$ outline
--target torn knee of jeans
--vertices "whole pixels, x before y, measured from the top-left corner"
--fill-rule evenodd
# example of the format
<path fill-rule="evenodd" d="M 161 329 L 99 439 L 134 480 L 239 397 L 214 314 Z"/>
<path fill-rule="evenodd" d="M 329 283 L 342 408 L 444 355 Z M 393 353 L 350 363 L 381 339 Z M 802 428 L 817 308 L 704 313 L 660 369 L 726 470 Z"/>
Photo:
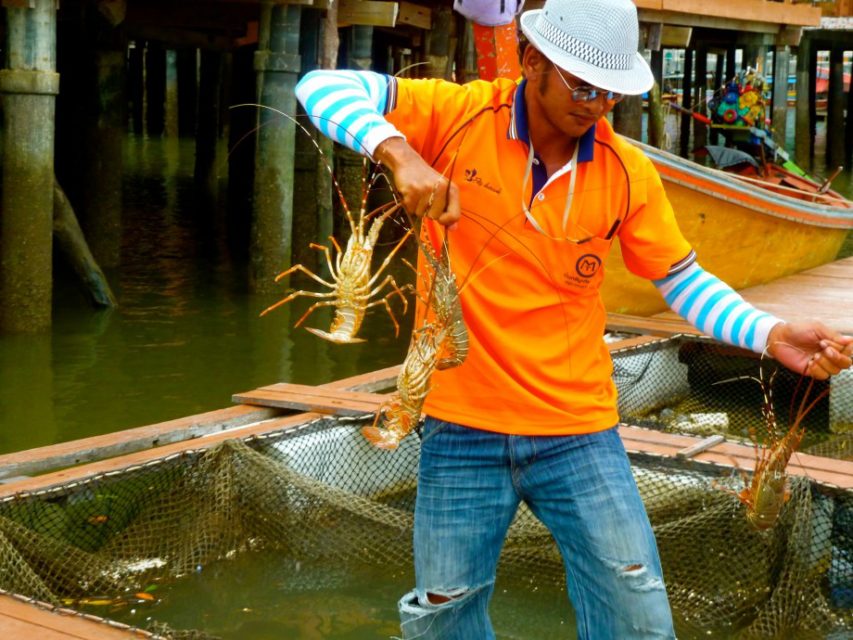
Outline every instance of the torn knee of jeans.
<path fill-rule="evenodd" d="M 473 587 L 466 586 L 449 588 L 441 587 L 433 587 L 411 592 L 400 605 L 410 613 L 420 613 L 459 606 L 479 591 L 489 586 L 489 583 Z"/>
<path fill-rule="evenodd" d="M 619 577 L 629 582 L 630 587 L 638 591 L 644 591 L 663 590 L 665 587 L 661 578 L 651 573 L 646 565 L 641 563 L 623 563 L 612 561 L 607 561 L 608 565 L 619 573 Z"/>

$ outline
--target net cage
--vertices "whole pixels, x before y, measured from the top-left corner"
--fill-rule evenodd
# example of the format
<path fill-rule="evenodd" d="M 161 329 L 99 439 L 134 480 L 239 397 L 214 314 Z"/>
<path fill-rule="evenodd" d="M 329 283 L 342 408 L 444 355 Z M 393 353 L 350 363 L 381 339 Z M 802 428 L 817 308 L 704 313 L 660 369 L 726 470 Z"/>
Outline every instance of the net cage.
<path fill-rule="evenodd" d="M 177 579 L 214 562 L 225 562 L 247 552 L 270 552 L 308 561 L 326 559 L 338 565 L 377 564 L 391 568 L 411 565 L 411 536 L 419 445 L 418 434 L 410 434 L 393 453 L 372 448 L 358 431 L 369 419 L 327 417 L 297 427 L 184 452 L 138 466 L 8 498 L 0 504 L 0 589 L 49 606 L 82 610 L 91 597 L 122 599 L 141 597 L 150 583 Z M 729 467 L 643 453 L 631 454 L 634 473 L 656 534 L 669 595 L 680 629 L 720 637 L 755 638 L 848 638 L 853 636 L 853 491 L 802 477 L 789 478 L 790 495 L 773 527 L 759 532 L 746 521 L 744 505 L 733 494 L 746 480 Z M 759 372 L 774 369 L 774 363 L 704 340 L 681 337 L 614 352 L 614 377 L 620 390 L 622 421 L 651 429 L 697 435 L 724 434 L 727 440 L 745 440 L 762 424 Z M 564 586 L 563 563 L 549 533 L 524 506 L 511 526 L 501 558 L 498 577 L 524 587 L 534 575 L 538 585 Z M 808 424 L 802 450 L 849 460 L 853 417 L 852 378 L 841 375 L 831 382 L 830 390 L 805 418 Z M 773 378 L 772 387 L 781 432 L 789 428 L 787 405 L 798 387 L 798 377 L 780 373 Z M 150 622 L 147 631 L 163 638 L 211 638 L 204 629 L 175 629 L 162 622 Z"/>

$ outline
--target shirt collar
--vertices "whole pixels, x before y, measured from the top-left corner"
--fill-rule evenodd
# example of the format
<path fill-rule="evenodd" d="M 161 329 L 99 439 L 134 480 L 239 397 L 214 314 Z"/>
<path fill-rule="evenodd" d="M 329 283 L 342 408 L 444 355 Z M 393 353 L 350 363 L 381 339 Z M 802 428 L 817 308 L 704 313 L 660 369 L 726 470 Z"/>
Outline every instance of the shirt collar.
<path fill-rule="evenodd" d="M 529 133 L 524 93 L 527 81 L 523 79 L 517 88 L 513 102 L 511 112 L 510 122 L 507 134 L 508 139 L 520 140 L 529 145 Z M 578 162 L 587 162 L 593 160 L 596 125 L 592 125 L 581 137 L 579 143 Z"/>

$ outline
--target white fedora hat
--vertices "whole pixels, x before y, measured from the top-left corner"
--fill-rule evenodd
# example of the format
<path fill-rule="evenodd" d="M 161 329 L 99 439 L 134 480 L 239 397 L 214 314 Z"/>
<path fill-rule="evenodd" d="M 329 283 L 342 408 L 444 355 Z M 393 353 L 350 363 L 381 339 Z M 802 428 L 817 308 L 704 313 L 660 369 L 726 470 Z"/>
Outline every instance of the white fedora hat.
<path fill-rule="evenodd" d="M 547 0 L 543 8 L 524 12 L 520 19 L 521 28 L 530 43 L 556 65 L 597 88 L 628 95 L 637 95 L 649 90 L 654 84 L 654 77 L 648 65 L 638 50 L 639 27 L 636 8 L 631 0 Z"/>

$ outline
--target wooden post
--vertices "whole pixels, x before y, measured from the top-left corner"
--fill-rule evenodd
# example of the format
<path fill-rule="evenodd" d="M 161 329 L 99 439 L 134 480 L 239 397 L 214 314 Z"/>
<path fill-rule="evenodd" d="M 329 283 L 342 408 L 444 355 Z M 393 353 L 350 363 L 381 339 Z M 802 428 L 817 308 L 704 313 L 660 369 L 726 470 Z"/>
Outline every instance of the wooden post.
<path fill-rule="evenodd" d="M 841 165 L 844 159 L 844 109 L 846 105 L 843 84 L 843 47 L 833 43 L 830 54 L 830 63 L 826 127 L 827 135 L 827 172 L 832 173 L 836 166 Z"/>
<path fill-rule="evenodd" d="M 707 106 L 706 102 L 707 90 L 707 65 L 708 51 L 706 45 L 703 44 L 696 49 L 695 76 L 695 89 L 694 108 L 696 112 L 703 114 L 707 114 Z M 707 127 L 704 123 L 694 120 L 693 127 L 694 132 L 693 149 L 704 147 L 707 143 Z"/>
<path fill-rule="evenodd" d="M 270 110 L 261 109 L 258 118 L 258 138 L 255 162 L 254 212 L 251 235 L 250 287 L 256 291 L 279 291 L 281 286 L 274 282 L 274 276 L 291 265 L 293 174 L 293 162 L 295 135 L 295 125 Z M 258 50 L 255 55 L 255 68 L 258 73 L 259 103 L 289 114 L 294 114 L 296 110 L 295 87 L 297 75 L 300 69 L 299 38 L 301 7 L 294 5 L 274 5 L 265 1 L 261 8 Z"/>
<path fill-rule="evenodd" d="M 845 143 L 844 160 L 845 166 L 849 168 L 851 164 L 851 159 L 853 159 L 853 79 L 848 85 L 847 98 L 847 102 L 845 132 Z"/>
<path fill-rule="evenodd" d="M 197 70 L 198 50 L 194 48 L 184 48 L 177 50 L 177 75 L 178 105 L 178 132 L 180 136 L 194 136 L 196 127 L 198 84 Z"/>
<path fill-rule="evenodd" d="M 7 47 L 5 53 L 6 68 L 0 70 L 0 91 L 4 106 L 2 195 L 0 209 L 0 332 L 18 333 L 46 331 L 51 324 L 52 280 L 52 254 L 55 98 L 59 89 L 59 76 L 56 72 L 56 0 L 33 0 L 22 6 L 6 6 Z"/>
<path fill-rule="evenodd" d="M 117 29 L 99 14 L 93 14 L 87 22 L 90 66 L 86 84 L 86 107 L 83 112 L 83 129 L 85 133 L 81 155 L 83 160 L 80 181 L 83 187 L 75 200 L 81 213 L 84 230 L 94 257 L 101 266 L 109 268 L 119 265 L 121 254 L 122 182 L 123 174 L 123 149 L 126 127 L 125 61 L 127 43 L 122 30 Z"/>
<path fill-rule="evenodd" d="M 80 280 L 93 306 L 110 308 L 117 306 L 116 299 L 107 280 L 90 250 L 72 207 L 58 182 L 54 180 L 53 230 L 57 246 L 65 256 L 69 264 Z"/>
<path fill-rule="evenodd" d="M 217 172 L 216 167 L 216 146 L 219 135 L 222 56 L 222 52 L 205 50 L 201 52 L 198 109 L 198 119 L 196 133 L 196 148 L 194 172 L 194 178 L 197 188 L 212 201 L 216 193 Z"/>
<path fill-rule="evenodd" d="M 726 63 L 726 57 L 727 51 L 718 49 L 715 52 L 716 62 L 714 76 L 714 90 L 718 91 L 723 87 L 724 77 L 724 66 Z M 719 142 L 719 132 L 715 129 L 711 128 L 709 135 L 710 143 L 716 146 Z"/>
<path fill-rule="evenodd" d="M 817 93 L 817 73 L 818 43 L 813 41 L 809 51 L 808 68 L 812 79 L 809 84 L 808 100 L 809 110 L 809 120 L 810 124 L 809 131 L 810 149 L 809 153 L 810 159 L 814 157 L 817 119 L 816 97 Z"/>
<path fill-rule="evenodd" d="M 179 137 L 178 77 L 177 66 L 177 52 L 173 49 L 166 50 L 165 61 L 165 95 L 164 132 L 166 137 Z"/>
<path fill-rule="evenodd" d="M 663 78 L 663 63 L 664 53 L 662 49 L 651 51 L 651 68 L 655 78 L 655 84 L 649 95 L 648 106 L 648 143 L 657 148 L 662 148 L 665 137 L 665 125 L 663 113 L 663 107 L 661 94 Z"/>
<path fill-rule="evenodd" d="M 166 70 L 166 53 L 161 43 L 148 41 L 145 56 L 146 128 L 149 136 L 158 137 L 163 134 L 165 123 L 165 92 Z"/>
<path fill-rule="evenodd" d="M 128 49 L 128 88 L 131 117 L 132 130 L 135 135 L 142 135 L 144 131 L 144 56 L 145 42 L 137 41 Z"/>
<path fill-rule="evenodd" d="M 685 50 L 682 89 L 682 107 L 688 110 L 692 109 L 693 67 L 693 51 L 689 48 Z M 690 148 L 691 126 L 693 119 L 690 115 L 684 113 L 681 117 L 681 123 L 679 141 L 679 153 L 682 157 L 687 158 Z"/>
<path fill-rule="evenodd" d="M 725 81 L 727 82 L 733 79 L 737 73 L 736 60 L 737 48 L 732 46 L 726 50 L 725 75 Z"/>
<path fill-rule="evenodd" d="M 318 221 L 316 242 L 325 243 L 334 230 L 334 200 L 336 196 L 328 166 L 334 166 L 334 144 L 327 136 L 318 135 L 317 140 L 320 151 L 317 158 L 316 177 L 317 213 Z M 339 52 L 340 42 L 337 20 L 338 3 L 331 3 L 321 24 L 320 68 L 329 69 L 336 69 Z"/>
<path fill-rule="evenodd" d="M 452 7 L 435 7 L 432 12 L 433 25 L 426 38 L 427 51 L 426 58 L 429 63 L 427 74 L 431 77 L 449 79 L 451 78 L 451 50 L 450 45 L 452 33 L 451 25 L 454 21 Z"/>
<path fill-rule="evenodd" d="M 787 127 L 787 102 L 788 82 L 789 48 L 785 45 L 775 46 L 774 55 L 773 86 L 772 95 L 772 109 L 771 116 L 773 136 L 781 147 L 785 146 Z"/>

